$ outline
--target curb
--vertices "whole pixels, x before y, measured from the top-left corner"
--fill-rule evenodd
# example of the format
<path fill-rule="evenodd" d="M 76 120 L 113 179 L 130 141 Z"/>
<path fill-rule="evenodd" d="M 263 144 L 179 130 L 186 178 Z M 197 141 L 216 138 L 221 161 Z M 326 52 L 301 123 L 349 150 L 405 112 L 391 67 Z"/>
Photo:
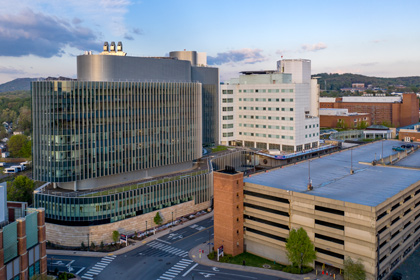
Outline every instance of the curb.
<path fill-rule="evenodd" d="M 315 275 L 315 273 L 301 274 L 292 274 L 281 271 L 249 266 L 244 266 L 233 264 L 226 263 L 222 263 L 211 260 L 209 260 L 207 256 L 209 252 L 208 245 L 204 244 L 200 244 L 189 251 L 189 257 L 195 262 L 202 265 L 210 267 L 214 267 L 227 269 L 247 272 L 259 274 L 263 274 L 278 277 L 281 279 L 297 280 L 308 279 L 308 280 L 312 279 L 314 280 L 320 278 L 320 275 Z M 201 258 L 195 254 L 199 254 L 199 250 L 203 250 L 205 252 L 201 254 Z"/>
<path fill-rule="evenodd" d="M 104 252 L 82 251 L 61 250 L 51 249 L 46 250 L 47 255 L 51 254 L 56 255 L 65 255 L 69 256 L 69 255 L 89 257 L 103 257 L 113 255 L 121 255 L 129 252 L 140 247 L 147 243 L 152 241 L 173 231 L 178 230 L 200 221 L 204 220 L 213 216 L 213 211 L 208 213 L 207 213 L 200 216 L 191 220 L 187 221 L 180 225 L 176 225 L 172 228 L 168 228 L 144 239 L 140 241 L 137 241 L 133 244 L 115 251 L 111 252 Z"/>

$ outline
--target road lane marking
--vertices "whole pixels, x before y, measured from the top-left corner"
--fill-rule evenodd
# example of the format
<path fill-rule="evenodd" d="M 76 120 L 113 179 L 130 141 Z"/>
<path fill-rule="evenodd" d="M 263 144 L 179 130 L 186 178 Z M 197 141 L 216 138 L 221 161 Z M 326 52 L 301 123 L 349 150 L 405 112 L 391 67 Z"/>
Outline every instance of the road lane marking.
<path fill-rule="evenodd" d="M 75 273 L 77 275 L 86 268 L 84 267 L 82 267 L 79 271 Z"/>
<path fill-rule="evenodd" d="M 211 228 L 213 228 L 213 224 L 212 226 L 202 229 L 204 230 L 198 231 L 190 235 L 176 241 L 172 242 L 172 245 L 178 242 L 190 237 L 200 233 Z"/>
<path fill-rule="evenodd" d="M 157 240 L 164 243 L 169 244 L 169 245 L 173 243 L 169 242 L 159 239 L 155 239 Z"/>
<path fill-rule="evenodd" d="M 216 271 L 218 272 L 213 271 L 209 271 L 203 270 L 198 269 L 197 271 L 207 273 L 215 273 L 219 274 L 230 275 L 238 277 L 246 278 L 251 279 L 257 279 L 259 278 L 248 276 L 241 275 L 239 274 L 235 274 L 222 272 Z M 195 264 L 198 265 L 198 264 L 199 263 Z"/>
<path fill-rule="evenodd" d="M 80 278 L 90 279 L 88 280 L 93 280 L 93 278 L 92 277 L 83 276 Z"/>
<path fill-rule="evenodd" d="M 188 275 L 188 273 L 192 270 L 197 266 L 198 266 L 198 263 L 195 264 L 195 265 L 190 268 L 187 272 L 182 275 L 182 277 L 186 277 L 184 276 Z"/>

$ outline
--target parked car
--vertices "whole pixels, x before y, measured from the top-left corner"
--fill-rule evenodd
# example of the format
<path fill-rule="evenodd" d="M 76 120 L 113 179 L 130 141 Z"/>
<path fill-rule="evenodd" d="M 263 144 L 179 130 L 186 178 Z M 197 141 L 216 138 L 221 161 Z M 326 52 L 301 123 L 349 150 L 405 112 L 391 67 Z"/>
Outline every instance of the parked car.
<path fill-rule="evenodd" d="M 405 149 L 399 146 L 394 146 L 393 145 L 392 150 L 397 151 L 404 151 Z"/>
<path fill-rule="evenodd" d="M 412 148 L 415 146 L 412 144 L 404 144 L 400 146 L 403 148 Z"/>

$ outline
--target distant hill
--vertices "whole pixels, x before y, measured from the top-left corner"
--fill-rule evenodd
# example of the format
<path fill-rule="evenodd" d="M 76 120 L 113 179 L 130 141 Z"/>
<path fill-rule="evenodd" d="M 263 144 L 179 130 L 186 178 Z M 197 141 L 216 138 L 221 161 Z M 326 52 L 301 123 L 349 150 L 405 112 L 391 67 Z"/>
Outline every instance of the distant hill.
<path fill-rule="evenodd" d="M 1 84 L 0 85 L 0 93 L 6 93 L 10 92 L 12 96 L 14 93 L 18 93 L 21 91 L 30 91 L 30 85 L 32 81 L 45 80 L 51 80 L 49 81 L 58 80 L 73 80 L 75 79 L 60 76 L 60 77 L 37 78 L 20 78 Z"/>
<path fill-rule="evenodd" d="M 365 86 L 372 85 L 373 87 L 377 87 L 385 89 L 392 86 L 397 86 L 402 85 L 410 88 L 414 87 L 418 89 L 420 88 L 420 76 L 405 77 L 387 78 L 372 77 L 355 74 L 348 73 L 342 74 L 335 74 L 321 73 L 319 74 L 312 75 L 312 77 L 319 77 L 318 81 L 321 90 L 324 90 L 326 84 L 326 90 L 339 90 L 342 88 L 350 88 L 352 85 L 352 83 L 364 83 Z"/>
<path fill-rule="evenodd" d="M 39 79 L 37 78 L 19 78 L 14 80 L 13 80 L 0 85 L 0 93 L 3 92 L 20 91 L 25 90 L 30 90 L 30 85 L 31 81 L 34 81 Z"/>

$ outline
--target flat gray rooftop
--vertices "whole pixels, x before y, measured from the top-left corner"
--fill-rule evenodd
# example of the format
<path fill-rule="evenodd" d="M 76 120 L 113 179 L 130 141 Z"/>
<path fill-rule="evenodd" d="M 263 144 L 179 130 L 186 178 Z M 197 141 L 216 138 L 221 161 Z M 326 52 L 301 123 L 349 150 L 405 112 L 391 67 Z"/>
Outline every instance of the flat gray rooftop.
<path fill-rule="evenodd" d="M 317 196 L 374 207 L 378 205 L 394 195 L 420 180 L 420 174 L 419 170 L 404 169 L 400 168 L 366 165 L 358 162 L 371 162 L 376 159 L 379 160 L 383 151 L 385 157 L 398 152 L 392 150 L 392 146 L 400 146 L 404 142 L 387 140 L 389 141 L 376 142 L 352 148 L 352 152 L 348 149 L 334 154 L 310 160 L 310 176 L 313 187 L 313 191 L 307 191 L 308 177 L 308 161 L 301 162 L 296 164 L 264 173 L 258 174 L 248 178 L 244 178 L 244 182 L 251 183 L 297 192 L 311 194 Z M 410 155 L 402 161 L 410 162 L 406 166 L 420 168 L 420 150 Z M 351 154 L 352 153 L 354 174 L 350 176 Z"/>

